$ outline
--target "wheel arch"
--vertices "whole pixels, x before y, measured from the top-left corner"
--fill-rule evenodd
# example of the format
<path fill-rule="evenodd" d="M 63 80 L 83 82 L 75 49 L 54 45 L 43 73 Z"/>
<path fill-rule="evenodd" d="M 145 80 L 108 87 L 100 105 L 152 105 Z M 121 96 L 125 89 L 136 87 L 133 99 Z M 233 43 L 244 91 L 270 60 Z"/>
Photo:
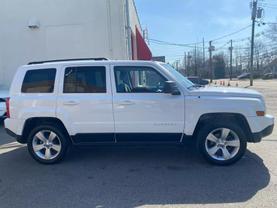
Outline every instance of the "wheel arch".
<path fill-rule="evenodd" d="M 61 120 L 57 118 L 53 117 L 34 117 L 30 118 L 25 121 L 22 133 L 21 142 L 23 143 L 27 143 L 27 139 L 32 129 L 40 125 L 54 125 L 60 128 L 69 139 L 70 142 L 72 142 L 71 138 L 65 126 Z"/>
<path fill-rule="evenodd" d="M 249 125 L 245 116 L 241 114 L 237 113 L 209 113 L 201 115 L 196 125 L 193 135 L 195 137 L 197 137 L 197 135 L 202 126 L 205 125 L 206 122 L 214 122 L 212 123 L 219 122 L 224 123 L 233 122 L 238 123 L 238 125 L 242 127 L 246 137 L 245 139 L 246 139 L 249 141 L 252 137 L 252 133 Z"/>

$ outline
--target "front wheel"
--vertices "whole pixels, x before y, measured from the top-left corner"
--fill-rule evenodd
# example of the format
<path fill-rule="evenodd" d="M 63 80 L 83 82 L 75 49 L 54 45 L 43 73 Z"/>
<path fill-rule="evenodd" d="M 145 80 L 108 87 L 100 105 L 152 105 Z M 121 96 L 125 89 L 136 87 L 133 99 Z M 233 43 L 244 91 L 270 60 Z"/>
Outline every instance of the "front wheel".
<path fill-rule="evenodd" d="M 198 138 L 198 147 L 201 153 L 207 161 L 217 165 L 229 165 L 234 163 L 238 161 L 245 154 L 247 146 L 247 142 L 241 127 L 235 124 L 219 124 L 213 123 L 215 124 L 207 124 L 199 131 Z"/>
<path fill-rule="evenodd" d="M 32 130 L 29 136 L 28 141 L 28 148 L 29 152 L 33 158 L 37 161 L 41 163 L 47 164 L 51 164 L 56 163 L 63 159 L 66 153 L 68 145 L 68 141 L 66 137 L 63 132 L 59 129 L 53 126 L 49 125 L 43 125 L 37 127 Z"/>

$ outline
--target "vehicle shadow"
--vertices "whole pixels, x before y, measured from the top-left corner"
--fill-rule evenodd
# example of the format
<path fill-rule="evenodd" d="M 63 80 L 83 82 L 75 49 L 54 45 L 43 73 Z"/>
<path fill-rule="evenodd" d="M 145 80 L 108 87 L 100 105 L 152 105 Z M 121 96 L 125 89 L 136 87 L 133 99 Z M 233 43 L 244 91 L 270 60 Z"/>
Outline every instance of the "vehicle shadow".
<path fill-rule="evenodd" d="M 41 202 L 40 207 L 83 207 L 136 207 L 146 205 L 200 204 L 212 204 L 245 202 L 254 196 L 260 190 L 266 187 L 270 180 L 270 175 L 261 158 L 254 153 L 248 151 L 245 157 L 235 165 L 224 167 L 219 167 L 208 164 L 200 158 L 193 147 L 187 146 L 186 148 L 174 147 L 108 147 L 74 148 L 63 162 L 57 165 L 47 166 L 36 163 L 30 158 L 25 147 L 0 155 L 0 199 L 2 204 L 8 203 L 9 206 L 16 207 L 17 203 L 24 207 L 36 206 L 37 200 Z M 17 200 L 9 201 L 12 196 L 16 193 Z M 25 190 L 32 190 L 31 193 Z"/>

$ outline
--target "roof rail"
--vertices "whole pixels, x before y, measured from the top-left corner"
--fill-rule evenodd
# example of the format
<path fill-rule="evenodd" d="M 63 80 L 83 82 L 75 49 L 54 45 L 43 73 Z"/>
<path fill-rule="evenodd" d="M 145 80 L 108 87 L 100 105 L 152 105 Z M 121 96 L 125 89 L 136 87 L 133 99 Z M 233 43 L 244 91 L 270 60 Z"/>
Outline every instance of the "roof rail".
<path fill-rule="evenodd" d="M 77 58 L 75 59 L 63 59 L 51 60 L 41 61 L 29 62 L 28 65 L 33 65 L 37 64 L 50 63 L 58 62 L 73 61 L 91 61 L 89 60 L 93 61 L 91 60 L 96 61 L 104 61 L 109 59 L 105 58 Z"/>

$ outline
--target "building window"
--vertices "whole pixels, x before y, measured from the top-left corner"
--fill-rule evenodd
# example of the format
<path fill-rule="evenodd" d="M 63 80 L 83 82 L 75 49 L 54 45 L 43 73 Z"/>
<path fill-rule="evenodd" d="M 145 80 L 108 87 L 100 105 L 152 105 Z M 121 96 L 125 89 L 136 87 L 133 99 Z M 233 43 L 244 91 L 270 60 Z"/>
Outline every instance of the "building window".
<path fill-rule="evenodd" d="M 63 92 L 66 93 L 106 93 L 106 70 L 104 66 L 103 67 L 95 66 L 86 66 L 82 67 L 70 67 L 65 69 L 64 84 L 64 88 Z"/>
<path fill-rule="evenodd" d="M 24 93 L 52 93 L 54 90 L 54 85 L 56 73 L 56 69 L 52 68 L 48 69 L 41 69 L 31 70 L 27 71 L 24 78 L 22 87 L 21 91 Z"/>

